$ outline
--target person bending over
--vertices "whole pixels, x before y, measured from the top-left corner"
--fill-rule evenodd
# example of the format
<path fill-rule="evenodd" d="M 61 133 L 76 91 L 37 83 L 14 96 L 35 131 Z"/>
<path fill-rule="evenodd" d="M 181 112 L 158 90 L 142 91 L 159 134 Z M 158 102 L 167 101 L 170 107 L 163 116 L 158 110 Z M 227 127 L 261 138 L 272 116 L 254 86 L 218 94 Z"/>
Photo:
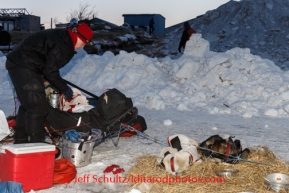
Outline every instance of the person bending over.
<path fill-rule="evenodd" d="M 29 143 L 42 142 L 45 136 L 44 123 L 45 116 L 48 114 L 48 110 L 45 92 L 45 88 L 43 78 L 45 79 L 68 99 L 72 98 L 73 92 L 60 75 L 59 69 L 66 65 L 73 57 L 76 49 L 84 47 L 85 43 L 90 43 L 93 36 L 93 32 L 87 24 L 83 23 L 76 23 L 65 29 L 51 29 L 37 32 L 32 34 L 23 40 L 7 55 L 6 68 L 13 84 L 20 104 L 16 118 L 16 124 L 14 138 L 15 139 L 14 143 Z"/>

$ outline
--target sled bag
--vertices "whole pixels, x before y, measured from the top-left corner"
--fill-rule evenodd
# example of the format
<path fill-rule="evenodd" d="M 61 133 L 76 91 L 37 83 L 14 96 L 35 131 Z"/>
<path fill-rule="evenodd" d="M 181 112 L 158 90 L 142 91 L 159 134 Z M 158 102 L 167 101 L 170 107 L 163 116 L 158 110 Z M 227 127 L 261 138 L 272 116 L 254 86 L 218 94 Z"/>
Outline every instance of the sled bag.
<path fill-rule="evenodd" d="M 147 128 L 146 122 L 144 118 L 142 116 L 138 115 L 136 121 L 131 127 L 132 127 L 137 130 L 141 132 L 145 131 Z M 122 137 L 130 137 L 137 134 L 135 131 L 127 131 L 123 133 L 119 136 Z"/>
<path fill-rule="evenodd" d="M 45 119 L 45 123 L 52 127 L 53 127 L 54 130 L 60 131 L 66 128 L 73 127 L 77 125 L 79 120 L 78 120 L 81 116 L 81 123 L 85 123 L 92 122 L 92 118 L 91 113 L 87 112 L 77 113 L 72 113 L 64 111 L 59 110 L 61 109 L 50 107 L 52 106 L 48 105 L 48 114 Z M 93 127 L 94 129 L 95 125 L 89 124 L 89 126 L 83 125 L 85 126 L 80 126 L 74 129 L 77 130 L 79 132 L 89 132 Z"/>
<path fill-rule="evenodd" d="M 97 125 L 96 129 L 97 128 L 101 129 L 104 132 L 113 133 L 119 131 L 121 122 L 122 123 L 129 124 L 134 123 L 137 117 L 137 108 L 133 107 L 133 104 L 131 98 L 128 98 L 122 93 L 118 90 L 114 88 L 107 91 L 100 96 L 97 103 L 97 107 L 93 109 L 89 110 L 95 115 L 95 118 L 93 124 Z"/>

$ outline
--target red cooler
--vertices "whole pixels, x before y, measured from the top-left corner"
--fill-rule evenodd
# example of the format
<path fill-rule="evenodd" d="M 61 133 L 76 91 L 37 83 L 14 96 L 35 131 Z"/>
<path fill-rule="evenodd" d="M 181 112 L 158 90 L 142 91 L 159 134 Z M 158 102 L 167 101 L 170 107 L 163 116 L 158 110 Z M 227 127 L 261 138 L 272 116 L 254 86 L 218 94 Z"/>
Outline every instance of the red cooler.
<path fill-rule="evenodd" d="M 28 143 L 26 144 L 18 144 L 2 145 L 0 152 L 0 181 L 12 181 L 22 183 L 22 188 L 24 192 L 28 192 L 31 190 L 36 190 L 48 188 L 52 187 L 53 183 L 54 167 L 56 150 L 54 145 L 43 143 Z"/>

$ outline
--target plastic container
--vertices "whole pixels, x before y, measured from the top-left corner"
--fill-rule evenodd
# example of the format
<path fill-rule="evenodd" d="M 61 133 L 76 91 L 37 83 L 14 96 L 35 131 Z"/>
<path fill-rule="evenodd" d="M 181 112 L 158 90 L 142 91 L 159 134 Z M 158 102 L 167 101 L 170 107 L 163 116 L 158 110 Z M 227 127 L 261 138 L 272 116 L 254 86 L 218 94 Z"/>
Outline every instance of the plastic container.
<path fill-rule="evenodd" d="M 53 183 L 54 166 L 55 160 L 55 155 L 57 151 L 54 145 L 43 143 L 28 143 L 26 144 L 15 144 L 5 145 L 1 147 L 0 160 L 0 181 L 11 181 L 18 182 L 22 184 L 22 188 L 24 192 L 28 192 L 32 190 L 37 190 L 44 189 L 52 187 Z"/>

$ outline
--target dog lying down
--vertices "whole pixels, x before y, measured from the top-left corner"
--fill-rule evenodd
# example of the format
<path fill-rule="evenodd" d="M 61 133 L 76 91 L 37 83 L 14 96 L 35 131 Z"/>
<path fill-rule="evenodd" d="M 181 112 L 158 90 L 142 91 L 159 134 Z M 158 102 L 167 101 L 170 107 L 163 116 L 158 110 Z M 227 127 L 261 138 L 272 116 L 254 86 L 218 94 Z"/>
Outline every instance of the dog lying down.
<path fill-rule="evenodd" d="M 170 147 L 167 147 L 163 149 L 157 159 L 157 164 L 164 166 L 167 173 L 172 174 L 174 175 L 184 171 L 190 166 L 193 164 L 197 164 L 202 162 L 201 156 L 198 152 L 197 150 L 198 144 L 195 140 L 191 139 L 186 136 L 181 134 L 179 134 L 168 137 L 168 143 Z"/>
<path fill-rule="evenodd" d="M 220 159 L 216 161 L 223 161 L 227 163 L 236 163 L 238 162 L 238 158 L 245 159 L 249 156 L 250 152 L 251 151 L 247 148 L 246 147 L 243 151 L 242 148 L 241 141 L 237 139 L 233 141 L 232 136 L 225 136 L 221 137 L 220 135 L 213 135 L 206 140 L 204 141 L 200 144 L 199 149 L 202 155 L 208 157 Z"/>

